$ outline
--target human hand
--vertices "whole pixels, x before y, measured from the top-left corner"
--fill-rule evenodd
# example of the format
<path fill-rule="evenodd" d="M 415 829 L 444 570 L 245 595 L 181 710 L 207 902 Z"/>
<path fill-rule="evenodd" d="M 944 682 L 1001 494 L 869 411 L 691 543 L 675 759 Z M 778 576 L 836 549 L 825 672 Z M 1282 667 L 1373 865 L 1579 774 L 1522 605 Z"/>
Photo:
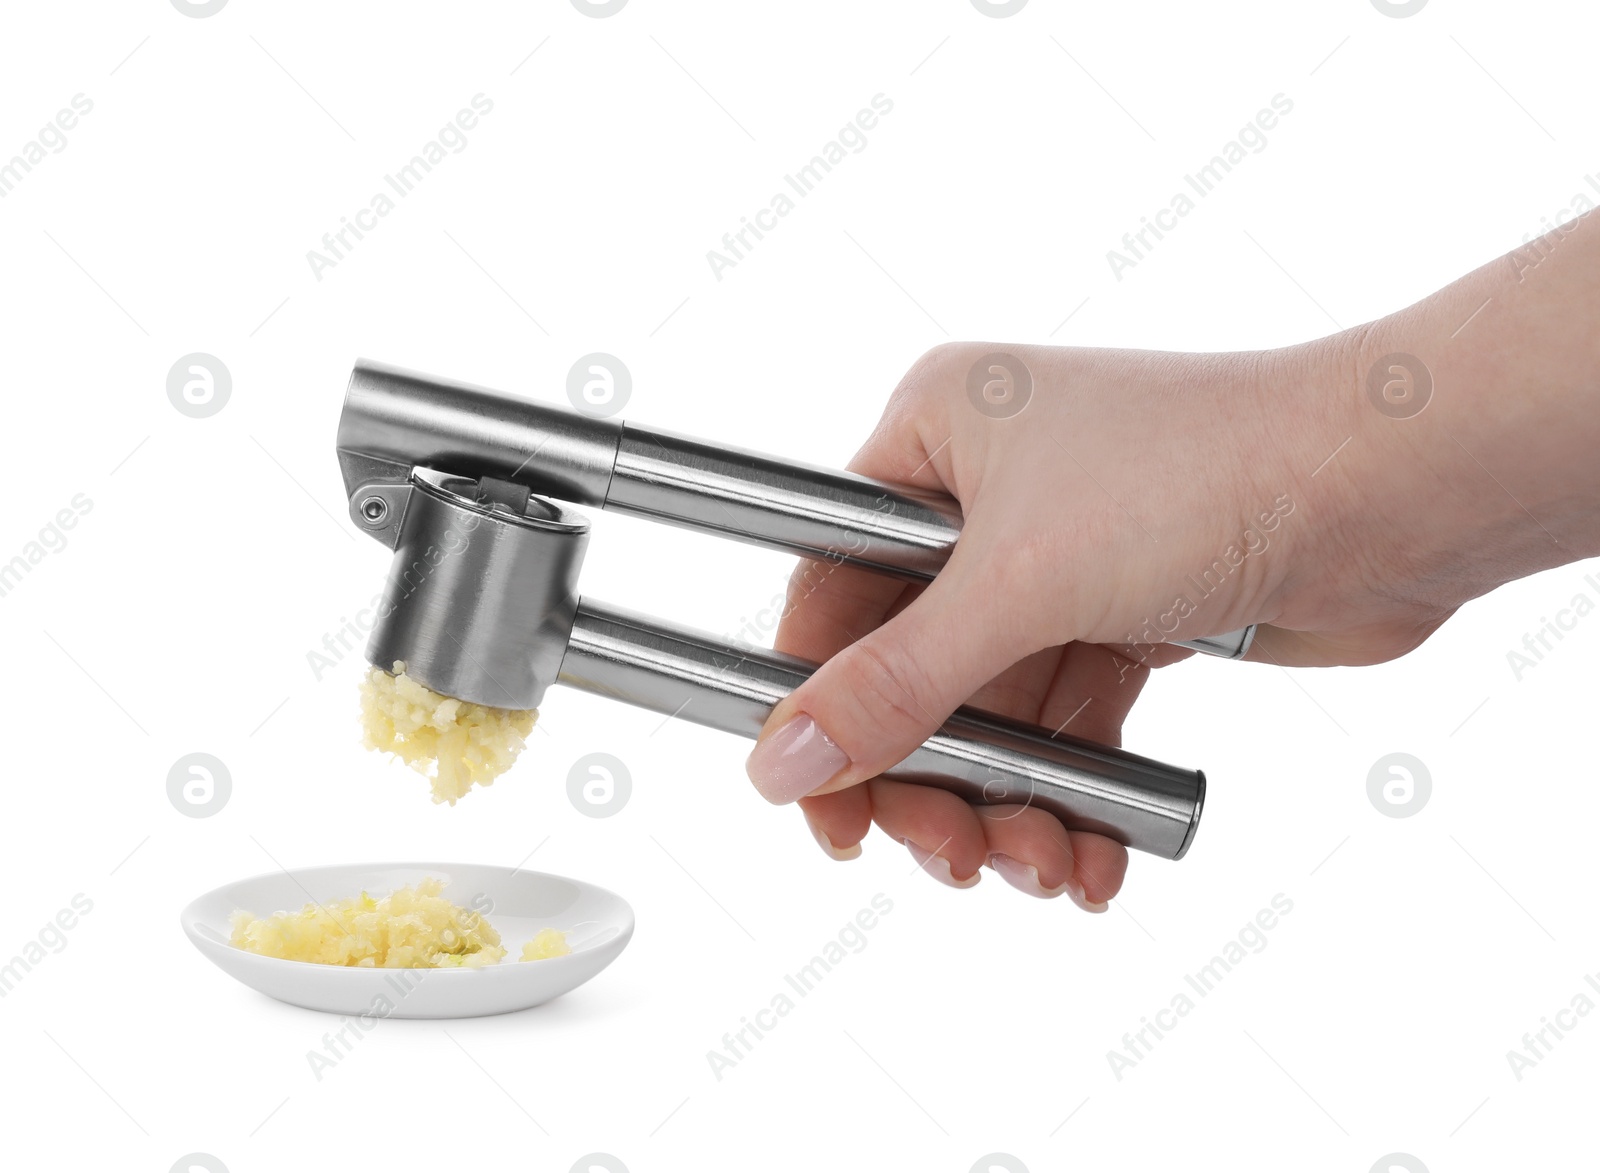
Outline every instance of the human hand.
<path fill-rule="evenodd" d="M 1189 655 L 1169 642 L 1262 623 L 1249 658 L 1295 666 L 1378 663 L 1414 649 L 1467 598 L 1550 562 L 1541 537 L 1476 454 L 1538 466 L 1529 445 L 1495 447 L 1473 373 L 1486 359 L 1469 347 L 1430 351 L 1507 273 L 1491 265 L 1408 312 L 1319 342 L 1272 352 L 1205 355 L 959 343 L 938 347 L 917 362 L 895 391 L 879 426 L 849 467 L 869 477 L 953 495 L 965 515 L 961 540 L 938 578 L 925 588 L 823 561 L 797 566 L 775 646 L 824 665 L 772 712 L 748 766 L 758 790 L 773 802 L 798 801 L 821 846 L 836 858 L 853 858 L 873 821 L 943 882 L 968 888 L 986 864 L 1019 889 L 1100 911 L 1121 886 L 1128 859 L 1121 845 L 1024 806 L 972 806 L 945 791 L 879 779 L 964 703 L 1112 746 L 1151 669 Z M 1375 407 L 1368 372 L 1396 350 L 1435 354 L 1432 378 L 1452 376 L 1462 394 L 1420 421 Z M 968 390 L 990 377 L 987 358 L 999 352 L 1027 369 L 1033 388 L 1023 410 L 1008 416 Z M 1485 323 L 1485 347 L 1505 348 L 1505 332 L 1535 348 L 1557 330 L 1512 304 L 1501 324 Z M 1555 391 L 1592 380 L 1592 365 L 1546 359 L 1538 386 Z M 1536 498 L 1555 511 L 1563 494 L 1543 485 Z"/>

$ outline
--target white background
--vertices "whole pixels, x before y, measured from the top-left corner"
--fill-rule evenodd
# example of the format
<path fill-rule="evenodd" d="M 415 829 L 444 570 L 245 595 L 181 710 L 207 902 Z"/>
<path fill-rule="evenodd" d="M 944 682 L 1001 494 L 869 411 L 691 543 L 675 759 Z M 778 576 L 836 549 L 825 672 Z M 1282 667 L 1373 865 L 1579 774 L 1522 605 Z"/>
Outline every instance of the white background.
<path fill-rule="evenodd" d="M 1590 7 L 1437 1 L 1401 20 L 1368 2 L 1117 5 L 1036 1 L 1004 20 L 963 1 L 786 5 L 635 3 L 603 20 L 567 3 L 233 3 L 206 20 L 142 2 L 7 6 L 0 159 L 19 149 L 80 92 L 94 109 L 0 204 L 7 455 L 0 562 L 18 553 L 79 492 L 93 510 L 0 604 L 8 730 L 0 955 L 19 951 L 79 892 L 94 909 L 0 1004 L 11 1163 L 160 1170 L 199 1150 L 234 1170 L 570 1166 L 582 1153 L 611 1152 L 631 1169 L 967 1168 L 997 1150 L 1033 1169 L 1168 1167 L 1361 1171 L 1399 1151 L 1438 1171 L 1566 1164 L 1594 1108 L 1600 1017 L 1588 1018 L 1519 1083 L 1505 1056 L 1600 971 L 1592 904 L 1596 617 L 1517 682 L 1505 654 L 1581 590 L 1593 564 L 1549 572 L 1468 606 L 1417 654 L 1379 669 L 1298 671 L 1197 659 L 1161 674 L 1128 724 L 1130 749 L 1208 770 L 1211 796 L 1195 850 L 1179 865 L 1140 856 L 1108 916 L 1023 898 L 991 874 L 972 892 L 939 887 L 881 835 L 850 865 L 828 862 L 793 811 L 773 810 L 750 791 L 738 739 L 556 691 L 515 774 L 452 809 L 430 805 L 424 781 L 356 744 L 356 655 L 316 681 L 306 655 L 381 587 L 386 554 L 345 522 L 333 435 L 349 364 L 360 354 L 560 402 L 572 360 L 603 349 L 633 371 L 629 418 L 824 464 L 848 460 L 905 367 L 945 338 L 1217 350 L 1284 345 L 1395 310 L 1540 231 L 1597 172 Z M 455 1024 L 387 1021 L 319 1083 L 305 1058 L 336 1021 L 262 999 L 211 968 L 180 936 L 176 912 L 199 891 L 278 866 L 418 858 L 518 864 L 598 881 L 634 902 L 640 929 L 619 963 L 580 991 L 532 1013 Z M 584 575 L 586 593 L 729 632 L 783 589 L 785 557 L 600 515 Z M 1116 281 L 1104 255 L 1280 92 L 1295 110 L 1145 262 Z M 747 260 L 716 281 L 704 256 L 879 92 L 895 110 Z M 895 906 L 848 961 L 719 1083 L 706 1054 L 881 891 Z M 1294 911 L 1147 1059 L 1115 1079 L 1105 1056 L 1280 892 Z M 315 279 L 305 256 L 480 92 L 495 109 L 345 260 Z M 594 749 L 618 754 L 633 772 L 633 801 L 612 819 L 584 818 L 566 798 L 567 767 Z M 167 369 L 193 350 L 218 355 L 233 373 L 232 399 L 211 419 L 188 419 L 167 402 Z M 213 818 L 184 818 L 166 798 L 168 767 L 197 750 L 229 765 L 234 795 Z M 1434 795 L 1414 818 L 1385 818 L 1366 797 L 1368 768 L 1394 750 L 1427 763 Z"/>

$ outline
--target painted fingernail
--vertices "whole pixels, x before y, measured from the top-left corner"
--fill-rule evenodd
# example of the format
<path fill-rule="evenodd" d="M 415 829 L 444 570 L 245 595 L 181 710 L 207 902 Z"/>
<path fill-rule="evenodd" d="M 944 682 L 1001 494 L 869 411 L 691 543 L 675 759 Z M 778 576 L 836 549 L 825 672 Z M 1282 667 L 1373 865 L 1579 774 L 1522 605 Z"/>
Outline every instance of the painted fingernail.
<path fill-rule="evenodd" d="M 747 773 L 760 794 L 770 802 L 779 805 L 791 803 L 817 789 L 850 764 L 849 757 L 808 714 L 799 714 L 757 744 L 747 760 Z"/>
<path fill-rule="evenodd" d="M 988 864 L 1005 882 L 1020 891 L 1039 899 L 1054 899 L 1067 892 L 1072 882 L 1070 879 L 1057 887 L 1048 890 L 1041 883 L 1037 868 L 999 852 L 989 856 Z"/>
<path fill-rule="evenodd" d="M 909 840 L 904 840 L 904 844 L 919 866 L 932 877 L 949 886 L 960 889 L 965 889 L 976 885 L 981 880 L 981 872 L 976 872 L 966 880 L 958 880 L 954 877 L 951 865 L 944 857 L 928 852 Z"/>
<path fill-rule="evenodd" d="M 1082 888 L 1074 881 L 1068 881 L 1065 887 L 1068 898 L 1078 907 L 1086 912 L 1098 914 L 1106 912 L 1109 908 L 1109 902 L 1094 902 L 1088 901 Z"/>
<path fill-rule="evenodd" d="M 819 846 L 833 859 L 839 861 L 847 861 L 857 859 L 862 853 L 861 843 L 857 843 L 847 848 L 840 848 L 834 845 L 831 840 L 808 816 L 806 820 L 807 824 Z"/>
<path fill-rule="evenodd" d="M 1011 886 L 1031 896 L 1044 899 L 1053 899 L 1064 894 L 1079 908 L 1092 913 L 1102 913 L 1108 910 L 1109 902 L 1089 902 L 1082 888 L 1070 877 L 1060 885 L 1052 889 L 1045 888 L 1040 881 L 1037 869 L 1002 853 L 993 853 L 988 860 L 989 866 Z"/>

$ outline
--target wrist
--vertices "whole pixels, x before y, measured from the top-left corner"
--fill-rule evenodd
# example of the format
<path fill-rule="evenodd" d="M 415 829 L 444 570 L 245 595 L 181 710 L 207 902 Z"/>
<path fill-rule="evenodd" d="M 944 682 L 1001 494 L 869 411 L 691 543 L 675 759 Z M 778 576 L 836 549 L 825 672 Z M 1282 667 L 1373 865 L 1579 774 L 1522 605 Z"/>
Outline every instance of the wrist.
<path fill-rule="evenodd" d="M 1331 528 L 1347 562 L 1362 571 L 1345 589 L 1374 590 L 1445 613 L 1499 585 L 1600 551 L 1600 460 L 1600 345 L 1582 319 L 1600 303 L 1594 269 L 1600 262 L 1599 220 L 1580 243 L 1575 236 L 1536 273 L 1509 256 L 1485 266 L 1415 306 L 1320 343 L 1325 424 L 1348 444 L 1315 481 L 1328 499 Z"/>

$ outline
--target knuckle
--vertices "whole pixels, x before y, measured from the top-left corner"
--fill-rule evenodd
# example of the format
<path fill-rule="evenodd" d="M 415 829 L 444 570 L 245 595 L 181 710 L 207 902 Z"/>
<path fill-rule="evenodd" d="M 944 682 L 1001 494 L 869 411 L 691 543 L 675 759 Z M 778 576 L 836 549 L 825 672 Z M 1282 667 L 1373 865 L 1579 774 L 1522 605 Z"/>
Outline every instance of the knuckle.
<path fill-rule="evenodd" d="M 929 708 L 934 692 L 927 674 L 908 657 L 875 648 L 870 642 L 861 642 L 852 646 L 853 673 L 860 701 L 869 709 L 874 720 L 907 730 L 937 726 L 943 718 Z"/>
<path fill-rule="evenodd" d="M 902 378 L 893 395 L 893 401 L 903 403 L 942 392 L 964 377 L 966 367 L 971 361 L 971 344 L 958 342 L 945 342 L 934 346 L 918 358 Z"/>

